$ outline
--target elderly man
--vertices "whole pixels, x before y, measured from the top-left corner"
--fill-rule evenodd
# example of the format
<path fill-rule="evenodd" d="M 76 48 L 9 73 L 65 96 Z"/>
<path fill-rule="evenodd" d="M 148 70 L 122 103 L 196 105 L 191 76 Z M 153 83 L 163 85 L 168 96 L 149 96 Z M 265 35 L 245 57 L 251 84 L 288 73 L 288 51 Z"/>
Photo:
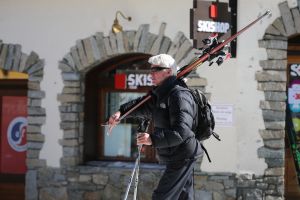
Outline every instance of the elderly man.
<path fill-rule="evenodd" d="M 152 119 L 154 126 L 153 134 L 143 133 L 138 134 L 137 141 L 137 145 L 151 145 L 156 148 L 158 159 L 160 163 L 166 165 L 165 171 L 152 195 L 152 200 L 189 200 L 194 199 L 193 180 L 193 169 L 197 158 L 201 156 L 203 152 L 199 142 L 195 139 L 195 135 L 192 129 L 197 122 L 194 121 L 197 111 L 197 107 L 192 95 L 188 90 L 184 89 L 186 87 L 185 83 L 181 80 L 176 79 L 177 67 L 175 60 L 169 55 L 165 54 L 161 54 L 149 58 L 148 62 L 152 65 L 150 69 L 152 81 L 154 86 L 151 92 L 152 98 L 130 113 L 127 117 L 137 117 L 141 118 Z M 109 118 L 109 123 L 110 129 L 118 123 L 121 116 L 140 100 L 136 99 L 120 106 L 119 110 Z"/>

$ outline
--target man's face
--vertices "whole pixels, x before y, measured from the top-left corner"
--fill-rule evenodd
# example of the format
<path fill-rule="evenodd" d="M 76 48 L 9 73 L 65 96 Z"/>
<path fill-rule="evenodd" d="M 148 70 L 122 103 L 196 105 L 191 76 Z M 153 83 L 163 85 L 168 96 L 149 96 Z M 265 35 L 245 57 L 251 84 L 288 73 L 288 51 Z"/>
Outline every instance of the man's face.
<path fill-rule="evenodd" d="M 151 77 L 153 85 L 156 86 L 160 85 L 166 78 L 172 75 L 172 72 L 170 68 L 163 68 L 159 66 L 153 65 L 152 64 L 150 69 L 151 73 Z"/>

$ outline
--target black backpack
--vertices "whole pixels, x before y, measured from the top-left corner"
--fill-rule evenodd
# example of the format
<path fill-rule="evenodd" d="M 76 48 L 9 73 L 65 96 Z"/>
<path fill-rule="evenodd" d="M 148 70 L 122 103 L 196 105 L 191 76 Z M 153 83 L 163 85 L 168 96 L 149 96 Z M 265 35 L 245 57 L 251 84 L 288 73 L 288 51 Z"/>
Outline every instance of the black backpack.
<path fill-rule="evenodd" d="M 206 97 L 202 91 L 198 89 L 188 88 L 192 95 L 198 107 L 198 110 L 196 118 L 197 120 L 193 129 L 194 133 L 195 131 L 195 136 L 199 141 L 203 141 L 207 139 L 212 135 L 217 139 L 220 140 L 218 135 L 214 132 L 215 124 L 215 119 L 211 109 L 211 106 L 208 101 Z"/>
<path fill-rule="evenodd" d="M 195 118 L 194 124 L 192 130 L 193 130 L 195 134 L 195 138 L 200 141 L 201 146 L 208 158 L 209 162 L 211 162 L 210 158 L 206 149 L 203 145 L 203 141 L 209 138 L 210 138 L 212 134 L 216 139 L 220 141 L 219 135 L 218 134 L 214 132 L 215 124 L 215 120 L 214 116 L 212 112 L 211 106 L 203 92 L 199 89 L 189 88 L 190 87 L 185 87 L 181 90 L 186 90 L 190 91 L 193 97 L 195 102 L 197 105 L 197 115 Z"/>
<path fill-rule="evenodd" d="M 212 134 L 216 139 L 220 141 L 219 135 L 218 134 L 214 132 L 215 124 L 215 120 L 214 116 L 212 112 L 211 106 L 203 92 L 201 90 L 192 88 L 188 88 L 192 95 L 197 105 L 198 109 L 196 119 L 197 119 L 193 128 L 193 130 L 195 134 L 195 138 L 200 141 L 201 146 L 208 158 L 209 162 L 211 162 L 209 155 L 205 147 L 204 147 L 202 142 L 207 139 L 211 137 Z"/>

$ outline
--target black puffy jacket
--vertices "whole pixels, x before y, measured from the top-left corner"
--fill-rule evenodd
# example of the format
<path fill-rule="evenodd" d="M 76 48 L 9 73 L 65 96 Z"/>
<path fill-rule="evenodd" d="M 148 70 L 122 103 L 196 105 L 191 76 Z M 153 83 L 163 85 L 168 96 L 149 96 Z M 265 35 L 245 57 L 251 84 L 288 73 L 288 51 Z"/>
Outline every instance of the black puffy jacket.
<path fill-rule="evenodd" d="M 154 126 L 154 132 L 150 135 L 154 147 L 156 148 L 160 163 L 176 163 L 184 160 L 198 157 L 203 153 L 199 143 L 195 138 L 192 129 L 194 123 L 194 119 L 196 114 L 197 106 L 194 101 L 193 97 L 189 91 L 180 89 L 186 85 L 181 81 L 177 80 L 175 76 L 170 76 L 159 86 L 152 90 L 152 98 L 130 113 L 127 117 L 136 117 L 152 119 Z M 120 111 L 122 115 L 141 99 L 136 99 L 120 106 Z"/>

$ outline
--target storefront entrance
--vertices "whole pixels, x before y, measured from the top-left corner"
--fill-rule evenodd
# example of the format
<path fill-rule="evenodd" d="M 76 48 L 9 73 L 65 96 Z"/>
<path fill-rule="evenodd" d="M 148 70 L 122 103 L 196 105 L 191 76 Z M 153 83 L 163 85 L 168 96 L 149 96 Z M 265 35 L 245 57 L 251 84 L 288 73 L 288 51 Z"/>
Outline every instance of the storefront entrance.
<path fill-rule="evenodd" d="M 6 71 L 0 71 L 0 137 L 0 197 L 7 200 L 20 200 L 25 199 L 25 194 L 24 190 L 25 186 L 25 174 L 27 170 L 25 161 L 26 157 L 27 144 L 26 139 L 27 115 L 27 79 L 23 79 L 28 76 L 18 73 L 10 73 Z"/>
<path fill-rule="evenodd" d="M 287 87 L 288 95 L 286 114 L 286 128 L 285 151 L 285 198 L 289 200 L 300 199 L 300 48 L 299 37 L 296 37 L 289 39 L 288 54 L 287 81 Z"/>

